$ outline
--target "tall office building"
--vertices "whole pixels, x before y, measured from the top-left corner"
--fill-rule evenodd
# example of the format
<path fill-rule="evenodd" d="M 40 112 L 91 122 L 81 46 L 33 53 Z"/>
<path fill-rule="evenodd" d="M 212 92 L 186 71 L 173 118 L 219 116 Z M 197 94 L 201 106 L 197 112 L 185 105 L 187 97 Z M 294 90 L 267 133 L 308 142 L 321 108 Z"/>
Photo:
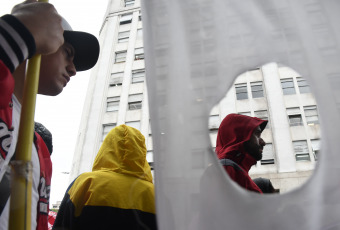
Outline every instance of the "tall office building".
<path fill-rule="evenodd" d="M 92 71 L 82 116 L 78 138 L 71 171 L 70 179 L 72 180 L 82 172 L 91 171 L 93 162 L 102 142 L 109 131 L 117 125 L 124 124 L 131 126 L 140 130 L 145 137 L 148 152 L 147 157 L 148 161 L 152 163 L 152 141 L 149 117 L 149 110 L 148 106 L 144 57 L 140 0 L 111 0 L 108 4 L 106 15 L 100 31 L 100 39 L 101 51 L 98 63 Z"/>
<path fill-rule="evenodd" d="M 252 168 L 250 172 L 252 177 L 263 177 L 271 179 L 275 187 L 283 192 L 304 182 L 311 174 L 316 162 L 320 143 L 320 130 L 316 103 L 307 83 L 298 73 L 286 67 L 279 67 L 274 62 L 255 70 L 248 71 L 237 78 L 233 86 L 219 104 L 215 106 L 211 112 L 209 123 L 211 142 L 213 149 L 216 144 L 217 130 L 222 119 L 229 113 L 238 113 L 270 120 L 263 133 L 263 137 L 267 143 L 262 161 Z M 110 0 L 100 34 L 101 54 L 97 65 L 92 71 L 83 112 L 70 178 L 72 180 L 82 172 L 90 171 L 94 160 L 99 148 L 107 133 L 116 125 L 125 124 L 139 129 L 145 138 L 148 151 L 147 158 L 152 166 L 153 158 L 153 149 L 147 93 L 143 45 L 142 18 L 140 7 L 140 0 Z"/>

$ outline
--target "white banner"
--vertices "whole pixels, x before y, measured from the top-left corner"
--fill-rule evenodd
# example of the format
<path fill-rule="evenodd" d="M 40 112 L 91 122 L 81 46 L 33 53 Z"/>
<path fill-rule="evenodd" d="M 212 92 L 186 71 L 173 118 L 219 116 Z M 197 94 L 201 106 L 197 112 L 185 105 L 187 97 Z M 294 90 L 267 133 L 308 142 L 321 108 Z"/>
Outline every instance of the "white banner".
<path fill-rule="evenodd" d="M 148 92 L 153 135 L 158 226 L 160 230 L 187 229 L 217 229 L 244 230 L 248 229 L 303 230 L 340 229 L 340 156 L 339 151 L 340 129 L 340 26 L 340 2 L 335 0 L 212 0 L 144 0 L 142 4 L 143 23 Z M 293 69 L 309 82 L 316 98 L 322 126 L 322 151 L 319 157 L 319 164 L 313 176 L 304 186 L 285 195 L 261 195 L 248 192 L 238 187 L 231 181 L 218 163 L 209 139 L 208 122 L 210 109 L 224 96 L 236 77 L 242 73 L 271 62 L 280 63 Z"/>

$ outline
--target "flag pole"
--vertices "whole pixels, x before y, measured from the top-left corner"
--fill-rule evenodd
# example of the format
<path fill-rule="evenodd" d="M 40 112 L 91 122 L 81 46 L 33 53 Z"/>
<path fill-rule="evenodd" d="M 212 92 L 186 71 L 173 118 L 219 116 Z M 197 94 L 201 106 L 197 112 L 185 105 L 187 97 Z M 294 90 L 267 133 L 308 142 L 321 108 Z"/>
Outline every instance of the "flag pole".
<path fill-rule="evenodd" d="M 20 121 L 18 140 L 15 152 L 15 158 L 11 166 L 11 194 L 10 205 L 9 228 L 11 230 L 31 230 L 31 212 L 32 206 L 31 202 L 32 190 L 32 173 L 33 171 L 31 159 L 32 151 L 32 145 L 34 134 L 34 116 L 36 101 L 36 97 L 38 89 L 41 55 L 34 55 L 28 62 L 24 87 L 23 100 Z M 39 2 L 49 2 L 45 0 L 39 0 Z"/>

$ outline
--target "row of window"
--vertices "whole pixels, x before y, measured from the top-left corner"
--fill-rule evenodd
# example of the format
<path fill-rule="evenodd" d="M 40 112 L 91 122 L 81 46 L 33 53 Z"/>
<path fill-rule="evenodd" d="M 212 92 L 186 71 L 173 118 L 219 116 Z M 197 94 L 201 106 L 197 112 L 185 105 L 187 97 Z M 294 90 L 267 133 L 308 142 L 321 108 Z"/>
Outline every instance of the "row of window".
<path fill-rule="evenodd" d="M 120 43 L 123 43 L 128 42 L 130 35 L 130 30 L 126 31 L 123 31 L 118 33 L 118 41 L 116 42 Z M 142 40 L 143 34 L 143 33 L 142 29 L 138 29 L 137 32 L 137 38 L 135 39 L 139 40 Z"/>
<path fill-rule="evenodd" d="M 255 117 L 259 118 L 263 120 L 267 120 L 268 122 L 265 128 L 266 129 L 270 128 L 270 122 L 268 112 L 267 110 L 257 110 L 259 111 L 254 111 L 254 117 Z M 249 116 L 251 116 L 251 112 L 241 112 L 239 113 L 238 114 Z"/>
<path fill-rule="evenodd" d="M 287 79 L 281 79 L 281 85 L 283 92 L 284 95 L 287 95 L 296 94 L 296 92 L 293 78 L 289 78 Z M 250 82 L 251 90 L 251 94 L 252 98 L 257 98 L 264 97 L 263 86 L 263 82 L 261 81 L 257 81 L 259 82 Z M 248 94 L 247 83 L 241 83 L 239 84 L 235 84 L 236 96 L 237 100 L 242 100 L 247 99 L 249 98 Z M 296 79 L 300 94 L 309 93 L 310 93 L 310 88 L 306 80 L 301 77 L 296 78 Z"/>
<path fill-rule="evenodd" d="M 296 161 L 311 161 L 310 156 L 307 143 L 305 139 L 300 141 L 293 141 L 293 145 L 295 154 Z M 307 125 L 311 125 L 318 124 L 318 115 L 316 106 L 305 106 L 303 107 Z M 303 125 L 299 106 L 295 108 L 287 108 L 287 113 L 289 118 L 289 122 L 290 126 L 296 126 Z M 274 152 L 273 147 L 271 143 L 267 143 L 264 149 L 263 153 L 263 157 L 261 161 L 261 165 L 275 164 L 274 157 Z M 220 119 L 219 115 L 211 115 L 209 118 L 209 128 L 212 132 L 216 132 L 219 127 L 220 123 Z M 320 140 L 316 139 L 317 140 L 311 140 L 311 143 L 314 156 L 314 159 L 317 160 L 317 155 L 320 149 L 319 144 L 320 146 Z M 264 120 L 268 120 L 268 114 L 267 110 L 262 110 L 258 111 L 254 111 L 254 116 L 260 118 Z M 251 116 L 251 112 L 244 112 L 242 113 L 238 113 L 244 115 Z M 266 128 L 270 127 L 269 121 Z"/>
<path fill-rule="evenodd" d="M 138 70 L 133 70 L 132 72 L 131 79 L 131 83 L 133 84 L 137 83 L 141 83 L 145 81 L 145 71 L 144 69 L 140 69 Z M 117 73 L 112 73 L 110 77 L 109 86 L 112 87 L 117 86 L 121 86 L 123 82 L 123 78 L 124 74 L 123 72 L 119 72 Z"/>
<path fill-rule="evenodd" d="M 298 141 L 294 141 L 292 142 L 294 150 L 295 156 L 296 161 L 311 161 L 311 156 L 310 156 L 308 147 L 307 140 L 300 140 Z M 271 143 L 267 143 L 263 150 L 263 157 L 261 161 L 261 165 L 266 165 L 273 164 L 275 163 L 274 158 L 274 151 L 273 147 Z M 312 140 L 311 141 L 311 146 L 313 155 L 315 160 L 319 159 L 318 158 L 318 154 L 320 150 L 320 140 L 318 139 L 314 139 Z"/>
<path fill-rule="evenodd" d="M 296 107 L 292 108 L 288 108 L 286 109 L 289 121 L 289 125 L 292 126 L 303 126 L 303 122 L 301 114 L 300 107 Z M 317 111 L 317 106 L 313 105 L 314 106 L 305 106 L 303 107 L 306 121 L 307 125 L 312 126 L 316 124 L 319 124 L 318 112 Z"/>
<path fill-rule="evenodd" d="M 306 140 L 302 140 L 298 141 L 293 141 L 293 145 L 295 154 L 296 161 L 310 161 L 311 159 L 309 152 L 308 145 Z M 318 139 L 314 139 L 312 140 L 311 141 L 311 146 L 315 161 L 316 160 L 318 159 L 318 154 L 320 150 L 320 140 Z"/>
<path fill-rule="evenodd" d="M 128 100 L 128 110 L 137 110 L 142 108 L 142 106 L 143 94 L 141 93 L 139 94 L 135 94 L 129 95 Z M 115 96 L 113 97 L 108 97 L 107 100 L 107 106 L 106 111 L 109 112 L 117 111 L 119 110 L 120 96 Z"/>
<path fill-rule="evenodd" d="M 124 14 L 120 16 L 120 22 L 119 20 L 120 25 L 128 24 L 132 22 L 133 13 L 127 13 L 129 14 Z M 141 11 L 139 11 L 139 13 L 138 20 L 141 21 L 142 19 Z"/>
<path fill-rule="evenodd" d="M 126 61 L 127 52 L 126 50 L 124 51 L 120 51 L 115 53 L 115 63 L 121 63 Z M 143 60 L 144 58 L 144 49 L 142 46 L 141 48 L 137 48 L 135 49 L 134 60 Z"/>
<path fill-rule="evenodd" d="M 311 105 L 313 106 L 305 106 L 303 107 L 305 118 L 307 125 L 312 126 L 318 124 L 319 124 L 319 118 L 316 105 Z M 293 108 L 288 108 L 286 109 L 290 126 L 303 126 L 303 122 L 300 107 L 295 107 Z M 220 119 L 219 115 L 211 115 L 209 118 L 209 129 L 211 130 L 215 130 L 219 128 L 220 123 Z M 264 120 L 268 120 L 268 123 L 265 129 L 270 128 L 270 125 L 268 117 L 268 111 L 266 110 L 261 110 L 257 111 L 254 111 L 254 116 Z M 242 112 L 238 114 L 240 114 L 248 116 L 251 116 L 251 112 Z"/>
<path fill-rule="evenodd" d="M 248 96 L 247 83 L 243 83 L 239 84 L 235 84 L 236 96 L 237 100 L 249 99 L 248 98 Z M 260 82 L 252 82 L 250 83 L 252 95 L 252 98 L 257 98 L 264 97 L 263 88 L 263 84 L 260 80 Z"/>
<path fill-rule="evenodd" d="M 216 130 L 219 128 L 221 120 L 219 115 L 211 115 L 209 118 L 209 130 Z M 266 110 L 257 110 L 259 111 L 254 111 L 254 116 L 261 119 L 266 120 L 268 120 L 268 122 L 266 128 L 266 129 L 270 127 L 269 119 L 268 118 L 268 111 Z M 251 116 L 251 112 L 240 112 L 239 114 L 245 115 L 247 116 Z"/>
<path fill-rule="evenodd" d="M 307 140 L 301 140 L 297 141 L 292 141 L 296 161 L 311 161 L 311 157 L 309 151 Z M 274 151 L 273 147 L 271 143 L 267 143 L 263 150 L 263 157 L 261 161 L 261 165 L 275 164 L 274 163 Z M 318 157 L 318 154 L 320 150 L 320 140 L 318 139 L 312 139 L 311 142 L 311 147 L 314 158 L 317 162 Z"/>
<path fill-rule="evenodd" d="M 111 123 L 107 124 L 104 124 L 103 126 L 102 137 L 102 141 L 104 140 L 106 136 L 112 129 L 116 127 L 116 123 Z M 140 121 L 128 121 L 130 122 L 125 122 L 125 124 L 129 126 L 137 129 L 140 130 Z"/>
<path fill-rule="evenodd" d="M 287 79 L 281 79 L 281 84 L 284 96 L 285 95 L 289 95 L 296 94 L 296 91 L 293 78 L 289 78 Z M 296 78 L 297 83 L 300 94 L 309 93 L 311 92 L 310 89 L 309 85 L 308 85 L 306 80 L 301 77 L 297 77 L 299 78 Z"/>

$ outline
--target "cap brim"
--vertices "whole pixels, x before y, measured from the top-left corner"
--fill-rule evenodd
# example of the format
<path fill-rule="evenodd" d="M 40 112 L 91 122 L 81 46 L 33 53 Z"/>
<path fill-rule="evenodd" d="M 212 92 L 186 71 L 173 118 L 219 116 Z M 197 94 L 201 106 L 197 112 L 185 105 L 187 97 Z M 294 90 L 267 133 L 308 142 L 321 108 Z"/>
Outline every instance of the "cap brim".
<path fill-rule="evenodd" d="M 65 42 L 67 42 L 71 44 L 75 50 L 75 54 L 74 59 L 73 61 L 77 72 L 87 70 L 93 67 L 97 62 L 99 56 L 100 46 L 99 48 L 99 43 L 96 37 L 91 34 L 84 32 L 75 31 L 71 31 L 65 30 L 64 32 L 64 36 Z"/>

